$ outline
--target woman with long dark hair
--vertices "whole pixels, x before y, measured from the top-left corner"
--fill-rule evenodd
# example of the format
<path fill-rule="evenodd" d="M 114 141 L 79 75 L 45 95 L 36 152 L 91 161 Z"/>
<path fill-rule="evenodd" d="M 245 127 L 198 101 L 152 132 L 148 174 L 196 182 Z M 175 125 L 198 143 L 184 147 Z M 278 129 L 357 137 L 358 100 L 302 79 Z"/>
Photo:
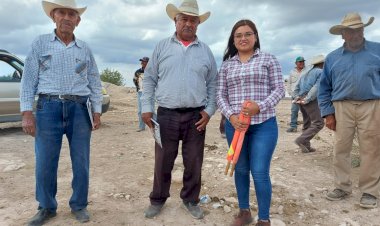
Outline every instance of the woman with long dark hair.
<path fill-rule="evenodd" d="M 217 101 L 218 106 L 222 113 L 227 119 L 225 127 L 228 144 L 231 144 L 235 130 L 242 131 L 246 130 L 244 142 L 241 151 L 240 156 L 235 168 L 235 182 L 240 210 L 231 225 L 245 225 L 253 222 L 249 204 L 250 172 L 253 178 L 256 194 L 258 206 L 258 219 L 257 226 L 270 226 L 269 211 L 271 202 L 272 188 L 269 174 L 271 159 L 277 143 L 278 135 L 278 128 L 275 113 L 275 107 L 285 94 L 285 90 L 280 65 L 276 58 L 272 55 L 261 51 L 258 32 L 254 23 L 249 20 L 240 20 L 234 26 L 229 37 L 228 44 L 223 58 L 223 62 L 219 72 L 218 82 Z M 239 120 L 240 112 L 252 118 L 250 124 Z M 242 107 L 243 101 L 248 101 L 248 106 Z"/>

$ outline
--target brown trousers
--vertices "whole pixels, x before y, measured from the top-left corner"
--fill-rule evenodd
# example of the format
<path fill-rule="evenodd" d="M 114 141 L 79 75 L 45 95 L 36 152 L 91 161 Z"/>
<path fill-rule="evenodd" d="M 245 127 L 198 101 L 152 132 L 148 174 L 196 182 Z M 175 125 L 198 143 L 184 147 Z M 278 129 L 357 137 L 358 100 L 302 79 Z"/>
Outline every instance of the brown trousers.
<path fill-rule="evenodd" d="M 350 178 L 351 170 L 351 155 L 352 145 L 356 129 L 358 137 L 360 158 L 361 160 L 359 178 L 359 187 L 362 193 L 367 193 L 379 198 L 380 184 L 380 100 L 354 101 L 337 101 L 333 103 L 335 108 L 336 126 L 334 156 L 333 164 L 334 168 L 335 184 L 336 187 L 348 192 L 352 192 L 352 183 Z"/>
<path fill-rule="evenodd" d="M 307 147 L 310 148 L 310 141 L 324 126 L 324 122 L 321 116 L 320 111 L 317 100 L 315 100 L 305 105 L 299 105 L 303 118 L 303 126 L 302 133 L 297 139 L 303 144 Z"/>
<path fill-rule="evenodd" d="M 203 109 L 187 109 L 175 110 L 159 107 L 157 111 L 157 120 L 160 125 L 162 148 L 155 143 L 155 158 L 154 177 L 153 190 L 150 194 L 150 202 L 155 205 L 162 204 L 170 197 L 171 174 L 175 160 L 178 154 L 179 143 L 182 139 L 182 153 L 184 168 L 183 183 L 183 187 L 180 193 L 181 199 L 185 202 L 189 202 L 198 203 L 201 186 L 201 170 L 203 161 L 205 138 L 206 131 L 197 131 L 195 123 L 201 119 L 200 111 Z"/>

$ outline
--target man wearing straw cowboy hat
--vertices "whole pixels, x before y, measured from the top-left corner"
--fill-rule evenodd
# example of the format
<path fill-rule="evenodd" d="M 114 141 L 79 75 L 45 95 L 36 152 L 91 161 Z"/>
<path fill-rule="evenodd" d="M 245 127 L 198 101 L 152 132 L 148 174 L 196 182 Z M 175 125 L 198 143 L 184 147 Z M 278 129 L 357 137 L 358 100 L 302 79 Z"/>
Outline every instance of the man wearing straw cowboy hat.
<path fill-rule="evenodd" d="M 326 58 L 319 90 L 318 98 L 321 114 L 325 119 L 326 126 L 335 132 L 334 156 L 333 163 L 335 182 L 335 189 L 326 194 L 327 199 L 333 201 L 344 199 L 352 193 L 352 183 L 350 178 L 351 166 L 350 156 L 354 135 L 357 130 L 360 157 L 361 161 L 359 177 L 359 188 L 362 194 L 359 205 L 364 208 L 377 208 L 377 200 L 379 196 L 380 186 L 380 75 L 380 43 L 368 41 L 364 37 L 364 28 L 373 22 L 375 18 L 371 17 L 367 23 L 363 23 L 361 17 L 358 13 L 348 13 L 343 19 L 341 24 L 330 28 L 330 34 L 341 35 L 345 42 L 342 47 L 330 53 Z"/>
<path fill-rule="evenodd" d="M 189 212 L 193 218 L 200 219 L 205 215 L 199 205 L 199 197 L 201 186 L 201 168 L 202 168 L 206 126 L 216 109 L 216 101 L 215 103 L 217 69 L 213 54 L 207 45 L 199 40 L 196 34 L 198 25 L 209 19 L 210 12 L 199 14 L 197 0 L 184 0 L 178 8 L 171 4 L 167 4 L 166 11 L 169 17 L 175 22 L 176 32 L 171 36 L 159 42 L 154 51 L 145 71 L 143 85 L 142 109 L 144 122 L 152 129 L 151 119 L 153 112 L 152 100 L 155 96 L 159 106 L 157 110 L 157 120 L 160 125 L 162 148 L 155 143 L 155 161 L 153 190 L 150 194 L 150 205 L 144 213 L 145 217 L 152 218 L 159 214 L 168 197 L 171 183 L 171 174 L 178 151 L 179 143 L 182 139 L 182 154 L 184 167 L 183 186 L 180 195 L 183 202 L 183 208 Z"/>
<path fill-rule="evenodd" d="M 80 17 L 87 7 L 77 7 L 75 0 L 41 1 L 46 15 L 52 19 L 57 27 L 52 33 L 38 36 L 32 44 L 31 50 L 25 61 L 25 68 L 20 91 L 23 130 L 30 135 L 35 136 L 36 172 L 36 198 L 39 203 L 37 213 L 29 222 L 30 226 L 42 225 L 51 218 L 56 216 L 57 203 L 56 199 L 57 187 L 57 170 L 63 135 L 66 134 L 69 144 L 73 175 L 72 185 L 73 193 L 69 202 L 72 212 L 78 221 L 83 222 L 89 221 L 89 215 L 86 208 L 88 203 L 89 169 L 89 161 L 91 130 L 99 129 L 102 97 L 100 76 L 93 56 L 87 44 L 76 37 L 73 32 L 81 19 Z M 32 114 L 34 95 L 38 95 L 36 118 Z M 92 105 L 93 125 L 90 119 L 91 112 L 86 106 L 91 101 Z"/>
<path fill-rule="evenodd" d="M 294 141 L 301 149 L 303 153 L 315 152 L 316 150 L 311 147 L 310 140 L 323 128 L 324 124 L 323 120 L 321 117 L 317 99 L 317 93 L 318 89 L 324 61 L 324 55 L 318 55 L 313 57 L 311 61 L 311 66 L 307 67 L 305 71 L 301 76 L 297 84 L 296 85 L 293 93 L 295 97 L 294 102 L 298 104 L 303 117 L 303 122 L 302 134 Z"/>

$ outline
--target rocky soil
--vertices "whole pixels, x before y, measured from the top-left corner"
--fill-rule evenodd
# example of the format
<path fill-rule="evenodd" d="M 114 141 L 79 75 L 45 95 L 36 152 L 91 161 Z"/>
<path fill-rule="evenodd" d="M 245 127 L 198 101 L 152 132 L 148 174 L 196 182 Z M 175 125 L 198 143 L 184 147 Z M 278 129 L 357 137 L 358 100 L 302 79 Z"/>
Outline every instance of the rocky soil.
<path fill-rule="evenodd" d="M 195 220 L 180 207 L 179 192 L 181 188 L 183 167 L 181 154 L 178 156 L 173 172 L 171 194 L 161 214 L 154 219 L 145 219 L 142 212 L 149 204 L 148 196 L 152 188 L 154 156 L 153 145 L 154 141 L 149 130 L 136 132 L 138 125 L 136 103 L 136 94 L 133 89 L 108 85 L 107 89 L 111 96 L 111 106 L 109 111 L 102 116 L 102 128 L 93 133 L 92 141 L 89 204 L 88 208 L 91 214 L 91 221 L 85 225 L 155 226 L 208 225 L 228 225 L 237 211 L 237 201 L 233 178 L 224 175 L 225 161 L 227 146 L 226 140 L 222 138 L 218 130 L 220 114 L 216 113 L 209 123 L 207 131 L 201 195 L 207 197 L 208 201 L 202 205 L 207 214 L 203 220 Z M 327 201 L 324 196 L 328 189 L 332 189 L 332 147 L 334 134 L 325 127 L 311 143 L 317 149 L 317 153 L 303 154 L 292 141 L 301 133 L 285 133 L 290 116 L 290 100 L 282 100 L 277 108 L 279 128 L 279 141 L 273 158 L 271 170 L 273 193 L 271 211 L 272 225 L 277 226 L 285 225 L 354 226 L 380 226 L 380 215 L 379 208 L 368 210 L 363 209 L 358 205 L 361 194 L 357 186 L 359 168 L 353 168 L 352 176 L 355 187 L 353 193 L 348 199 L 337 202 Z M 15 226 L 24 225 L 36 211 L 34 171 L 34 139 L 23 133 L 19 123 L 5 123 L 0 125 L 0 226 L 10 225 Z M 72 190 L 70 185 L 72 177 L 67 141 L 64 142 L 60 158 L 57 199 L 59 204 L 57 216 L 45 225 L 79 225 L 71 214 L 68 203 Z M 251 207 L 253 214 L 257 216 L 257 207 L 253 184 L 251 188 Z"/>

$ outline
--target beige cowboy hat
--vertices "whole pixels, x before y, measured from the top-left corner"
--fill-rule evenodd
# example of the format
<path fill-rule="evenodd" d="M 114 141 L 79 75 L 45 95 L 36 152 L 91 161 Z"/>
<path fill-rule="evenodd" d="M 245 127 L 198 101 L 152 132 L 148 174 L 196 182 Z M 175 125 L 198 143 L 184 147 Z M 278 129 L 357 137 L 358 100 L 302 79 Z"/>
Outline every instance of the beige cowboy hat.
<path fill-rule="evenodd" d="M 368 26 L 369 25 L 374 21 L 374 17 L 370 17 L 369 21 L 365 24 L 362 21 L 361 17 L 358 13 L 354 12 L 353 13 L 349 13 L 345 15 L 340 25 L 336 25 L 330 28 L 329 32 L 332 34 L 337 35 L 341 35 L 343 29 L 348 28 L 354 29 Z"/>
<path fill-rule="evenodd" d="M 310 64 L 315 65 L 321 63 L 322 63 L 326 60 L 325 59 L 324 55 L 319 55 L 315 56 L 311 59 Z"/>
<path fill-rule="evenodd" d="M 79 15 L 82 15 L 84 11 L 85 11 L 87 7 L 78 7 L 75 0 L 53 0 L 49 1 L 42 1 L 42 5 L 45 12 L 47 16 L 53 19 L 50 14 L 52 10 L 59 8 L 73 9 L 79 13 Z"/>
<path fill-rule="evenodd" d="M 198 5 L 196 0 L 184 0 L 180 6 L 178 8 L 172 4 L 168 4 L 166 8 L 166 11 L 169 17 L 173 20 L 177 14 L 181 13 L 186 15 L 195 16 L 199 17 L 201 23 L 205 21 L 209 18 L 210 14 L 210 12 L 207 12 L 201 15 L 199 15 L 199 10 Z"/>

